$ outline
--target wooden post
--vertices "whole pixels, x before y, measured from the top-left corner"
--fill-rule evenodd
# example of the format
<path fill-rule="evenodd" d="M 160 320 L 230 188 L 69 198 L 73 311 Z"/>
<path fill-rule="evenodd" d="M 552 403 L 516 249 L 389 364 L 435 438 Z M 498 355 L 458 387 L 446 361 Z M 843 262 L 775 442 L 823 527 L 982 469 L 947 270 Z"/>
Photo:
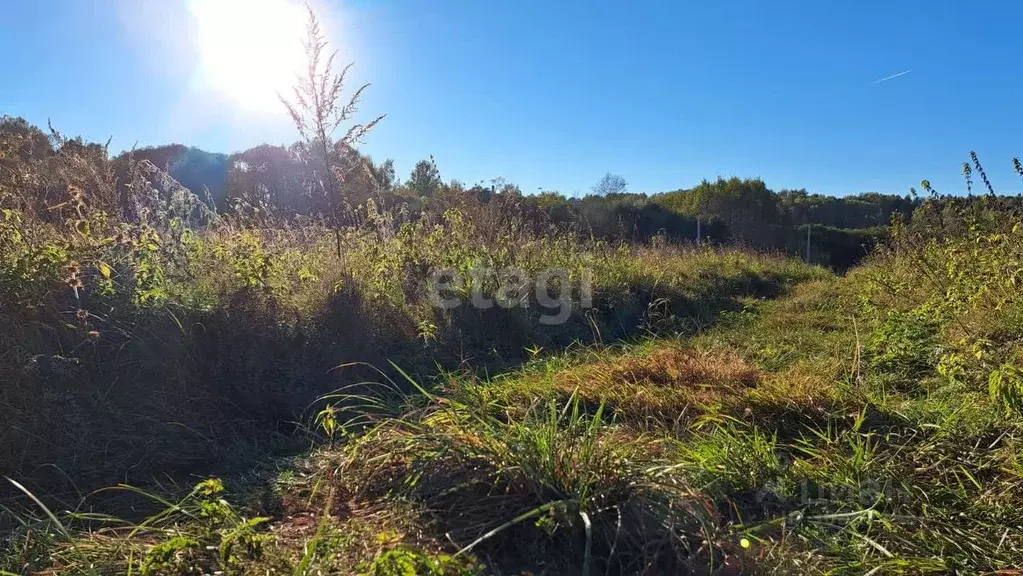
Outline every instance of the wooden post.
<path fill-rule="evenodd" d="M 806 259 L 806 263 L 809 264 L 810 262 L 810 257 L 811 235 L 811 229 L 812 225 L 808 223 L 807 226 L 807 236 Z"/>

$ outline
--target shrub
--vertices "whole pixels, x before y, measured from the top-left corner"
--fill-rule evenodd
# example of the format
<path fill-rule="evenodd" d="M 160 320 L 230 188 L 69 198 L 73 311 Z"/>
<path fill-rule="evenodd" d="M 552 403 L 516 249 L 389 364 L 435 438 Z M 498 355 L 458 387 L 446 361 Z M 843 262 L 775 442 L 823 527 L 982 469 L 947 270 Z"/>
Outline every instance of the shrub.
<path fill-rule="evenodd" d="M 939 322 L 926 310 L 917 309 L 907 312 L 890 312 L 873 333 L 868 343 L 868 350 L 871 354 L 869 366 L 876 371 L 896 378 L 898 383 L 905 385 L 912 385 L 931 372 L 937 363 L 936 351 Z"/>

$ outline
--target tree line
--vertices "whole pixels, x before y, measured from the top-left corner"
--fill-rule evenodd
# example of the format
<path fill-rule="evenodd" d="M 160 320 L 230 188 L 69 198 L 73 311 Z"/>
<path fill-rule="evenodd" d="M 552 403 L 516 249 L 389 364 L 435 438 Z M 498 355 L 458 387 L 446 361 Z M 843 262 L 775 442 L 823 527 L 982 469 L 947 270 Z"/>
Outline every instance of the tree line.
<path fill-rule="evenodd" d="M 358 226 L 364 222 L 368 208 L 402 215 L 398 221 L 434 217 L 455 206 L 471 213 L 499 209 L 515 213 L 526 225 L 568 227 L 584 235 L 611 240 L 646 242 L 659 238 L 667 241 L 741 245 L 808 256 L 812 262 L 843 269 L 853 265 L 883 238 L 893 218 L 906 221 L 921 202 L 917 197 L 872 193 L 835 197 L 798 190 L 773 191 L 759 178 L 706 180 L 691 188 L 651 194 L 628 192 L 624 178 L 610 173 L 601 178 L 587 195 L 575 198 L 552 190 L 526 195 L 514 184 L 500 178 L 471 185 L 455 180 L 444 180 L 433 157 L 419 161 L 404 180 L 397 175 L 392 159 L 378 162 L 354 149 L 329 161 L 344 166 L 338 210 L 343 226 Z M 286 146 L 264 144 L 233 154 L 213 153 L 180 144 L 141 148 L 111 155 L 106 145 L 63 136 L 55 130 L 44 130 L 19 117 L 0 118 L 0 190 L 11 203 L 45 218 L 67 204 L 69 186 L 89 191 L 91 202 L 117 217 L 132 218 L 132 169 L 144 161 L 160 169 L 220 213 L 233 215 L 252 226 L 281 225 L 299 219 L 326 218 L 336 209 L 322 189 L 323 159 L 316 151 L 316 137 Z M 84 173 L 92 175 L 94 182 L 78 182 Z"/>

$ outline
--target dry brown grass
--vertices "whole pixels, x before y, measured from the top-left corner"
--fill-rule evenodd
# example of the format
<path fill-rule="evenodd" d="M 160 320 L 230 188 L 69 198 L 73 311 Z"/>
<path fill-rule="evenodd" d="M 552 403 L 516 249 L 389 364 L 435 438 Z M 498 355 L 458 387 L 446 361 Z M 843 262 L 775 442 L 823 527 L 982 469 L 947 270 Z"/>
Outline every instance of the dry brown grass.
<path fill-rule="evenodd" d="M 721 406 L 726 398 L 743 395 L 761 381 L 762 373 L 733 351 L 726 349 L 693 349 L 668 345 L 645 355 L 622 355 L 600 362 L 577 367 L 553 374 L 550 379 L 550 386 L 559 393 L 567 395 L 574 394 L 586 402 L 593 404 L 605 403 L 620 417 L 630 424 L 680 425 L 708 408 Z"/>
<path fill-rule="evenodd" d="M 698 387 L 713 387 L 742 385 L 753 386 L 760 380 L 760 372 L 747 364 L 740 356 L 729 350 L 698 350 L 670 347 L 658 349 L 647 356 L 625 356 L 614 362 L 585 367 L 580 374 L 567 374 L 567 383 L 576 382 L 588 378 L 593 381 L 602 382 L 628 381 L 663 388 L 680 389 Z"/>
<path fill-rule="evenodd" d="M 772 430 L 786 429 L 793 430 L 797 428 L 796 423 L 811 424 L 827 418 L 828 412 L 835 409 L 838 398 L 834 382 L 844 368 L 836 360 L 831 367 L 800 361 L 779 372 L 764 374 L 755 387 L 743 390 L 741 394 L 729 395 L 722 399 L 722 412 L 752 422 L 765 429 Z"/>
<path fill-rule="evenodd" d="M 818 362 L 800 361 L 775 372 L 764 370 L 727 345 L 700 347 L 685 347 L 666 341 L 651 350 L 602 355 L 600 360 L 557 370 L 542 378 L 533 375 L 500 384 L 500 392 L 515 406 L 529 406 L 539 397 L 568 397 L 574 395 L 593 409 L 602 403 L 623 423 L 632 428 L 647 431 L 668 429 L 680 434 L 696 419 L 707 413 L 723 414 L 748 421 L 772 430 L 797 421 L 813 422 L 835 408 L 838 396 L 834 383 L 850 373 L 851 367 L 841 358 Z"/>

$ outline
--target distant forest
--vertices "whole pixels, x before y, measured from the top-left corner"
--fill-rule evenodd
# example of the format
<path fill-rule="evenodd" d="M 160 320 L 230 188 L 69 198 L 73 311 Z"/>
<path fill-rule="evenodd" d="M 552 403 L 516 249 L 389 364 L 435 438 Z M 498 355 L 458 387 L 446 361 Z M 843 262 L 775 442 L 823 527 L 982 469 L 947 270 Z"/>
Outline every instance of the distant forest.
<path fill-rule="evenodd" d="M 392 213 L 408 220 L 442 212 L 451 207 L 485 209 L 490 205 L 512 206 L 530 226 L 572 227 L 582 234 L 607 240 L 689 242 L 733 244 L 808 256 L 811 262 L 843 270 L 855 264 L 886 236 L 893 217 L 906 221 L 921 202 L 914 194 L 904 196 L 869 193 L 835 197 L 798 190 L 771 190 L 760 178 L 706 180 L 692 188 L 650 194 L 627 192 L 624 178 L 609 174 L 584 197 L 569 197 L 553 190 L 526 195 L 514 184 L 501 179 L 469 185 L 454 179 L 445 181 L 433 158 L 420 160 L 405 180 L 397 176 L 392 160 L 379 162 L 354 152 L 349 159 L 343 190 L 343 212 L 349 225 L 360 225 L 372 211 Z M 264 144 L 233 154 L 214 153 L 179 144 L 142 148 L 110 157 L 106 145 L 45 131 L 21 118 L 0 117 L 0 140 L 8 148 L 0 151 L 0 186 L 20 191 L 22 208 L 41 214 L 63 201 L 68 183 L 60 180 L 67 171 L 51 168 L 58 158 L 73 156 L 91 164 L 95 175 L 113 175 L 117 190 L 111 190 L 110 207 L 124 217 L 130 210 L 132 167 L 151 164 L 222 213 L 231 213 L 255 226 L 284 225 L 296 219 L 317 218 L 329 212 L 328 202 L 314 179 L 319 170 L 306 142 L 284 147 Z M 64 147 L 73 147 L 74 155 L 58 154 Z"/>

